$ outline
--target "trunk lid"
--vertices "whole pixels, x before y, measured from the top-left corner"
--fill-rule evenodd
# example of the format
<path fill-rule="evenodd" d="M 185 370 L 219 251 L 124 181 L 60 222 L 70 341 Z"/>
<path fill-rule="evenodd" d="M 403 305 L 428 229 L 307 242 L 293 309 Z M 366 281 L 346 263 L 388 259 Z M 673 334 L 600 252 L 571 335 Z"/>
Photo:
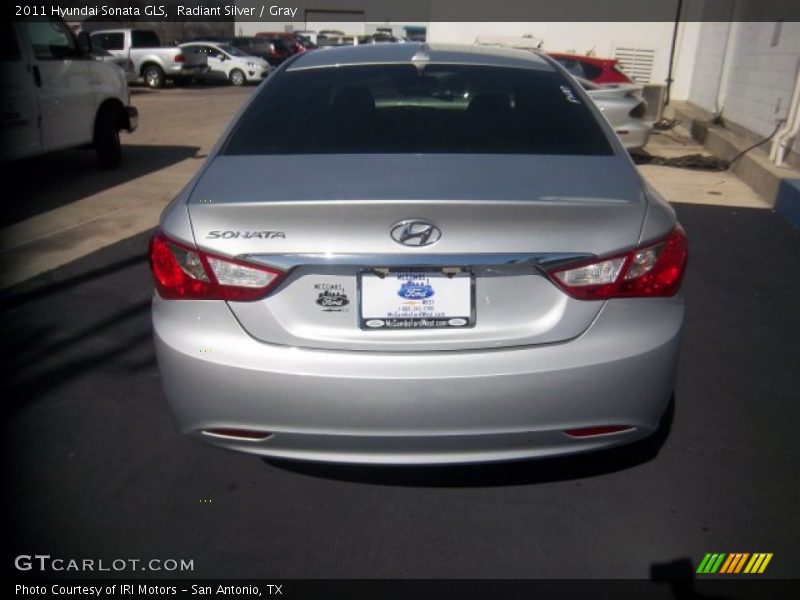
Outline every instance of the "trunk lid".
<path fill-rule="evenodd" d="M 331 155 L 299 156 L 219 156 L 206 169 L 192 193 L 188 207 L 197 245 L 205 250 L 289 269 L 289 275 L 269 297 L 257 302 L 230 302 L 231 309 L 248 333 L 265 342 L 315 348 L 387 351 L 429 351 L 491 348 L 561 342 L 582 334 L 595 318 L 604 303 L 580 301 L 568 297 L 544 276 L 535 264 L 580 255 L 600 255 L 628 248 L 637 243 L 646 205 L 633 168 L 619 157 L 484 155 Z M 372 267 L 401 286 L 404 278 L 439 277 L 443 266 L 459 272 L 455 277 L 474 278 L 471 291 L 474 322 L 466 326 L 430 329 L 372 329 L 361 320 L 362 294 L 394 284 L 376 284 Z M 442 237 L 434 244 L 418 248 L 401 245 L 389 235 L 394 225 L 408 219 L 426 220 L 439 228 Z M 441 279 L 431 282 L 442 298 Z M 408 269 L 398 277 L 393 270 L 401 266 Z M 456 294 L 467 294 L 466 282 Z"/>

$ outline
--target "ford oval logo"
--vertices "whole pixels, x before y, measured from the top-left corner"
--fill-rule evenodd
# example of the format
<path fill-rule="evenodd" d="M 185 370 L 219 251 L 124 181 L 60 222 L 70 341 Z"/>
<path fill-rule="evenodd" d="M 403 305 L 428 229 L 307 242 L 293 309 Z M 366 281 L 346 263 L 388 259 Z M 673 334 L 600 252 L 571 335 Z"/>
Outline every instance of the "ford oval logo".
<path fill-rule="evenodd" d="M 441 236 L 441 231 L 437 226 L 427 220 L 417 219 L 408 219 L 395 224 L 391 229 L 390 234 L 393 240 L 400 244 L 417 247 L 431 245 L 437 242 Z"/>
<path fill-rule="evenodd" d="M 434 290 L 430 285 L 423 282 L 412 281 L 408 281 L 403 283 L 398 293 L 399 296 L 406 299 L 424 299 L 432 297 L 434 294 Z"/>

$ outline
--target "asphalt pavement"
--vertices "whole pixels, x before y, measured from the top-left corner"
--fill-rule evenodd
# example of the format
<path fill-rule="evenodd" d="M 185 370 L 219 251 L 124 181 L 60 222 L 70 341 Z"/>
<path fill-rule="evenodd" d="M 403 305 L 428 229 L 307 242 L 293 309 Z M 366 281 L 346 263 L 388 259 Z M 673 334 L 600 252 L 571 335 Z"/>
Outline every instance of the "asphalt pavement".
<path fill-rule="evenodd" d="M 4 445 L 7 554 L 42 553 L 63 557 L 193 559 L 192 577 L 338 578 L 343 577 L 468 577 L 649 578 L 653 572 L 691 575 L 706 552 L 774 552 L 765 577 L 797 577 L 800 555 L 799 404 L 800 330 L 800 233 L 770 210 L 679 204 L 678 213 L 691 239 L 691 257 L 686 281 L 687 317 L 673 415 L 665 436 L 629 448 L 564 459 L 466 467 L 428 468 L 361 468 L 272 461 L 197 444 L 177 434 L 161 389 L 152 345 L 149 306 L 151 287 L 146 260 L 147 232 L 117 243 L 3 293 Z"/>

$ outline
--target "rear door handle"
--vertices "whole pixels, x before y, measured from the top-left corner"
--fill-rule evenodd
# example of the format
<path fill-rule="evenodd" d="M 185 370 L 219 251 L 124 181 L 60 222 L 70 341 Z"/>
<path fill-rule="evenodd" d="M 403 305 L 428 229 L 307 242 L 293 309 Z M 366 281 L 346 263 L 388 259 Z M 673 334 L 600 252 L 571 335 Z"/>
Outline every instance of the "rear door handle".
<path fill-rule="evenodd" d="M 33 76 L 35 83 L 37 87 L 41 87 L 42 85 L 41 77 L 40 72 L 38 66 L 33 66 Z"/>

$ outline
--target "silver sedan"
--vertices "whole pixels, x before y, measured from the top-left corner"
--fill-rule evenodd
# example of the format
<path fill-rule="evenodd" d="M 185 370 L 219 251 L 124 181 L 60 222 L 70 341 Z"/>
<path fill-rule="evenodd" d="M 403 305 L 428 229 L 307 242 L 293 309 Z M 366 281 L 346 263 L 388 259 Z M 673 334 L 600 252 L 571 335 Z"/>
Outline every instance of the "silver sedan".
<path fill-rule="evenodd" d="M 583 89 L 548 57 L 521 51 L 408 43 L 338 48 L 300 54 L 283 64 L 243 107 L 195 177 L 165 210 L 149 251 L 156 289 L 152 309 L 157 356 L 164 388 L 181 430 L 196 439 L 243 452 L 293 459 L 388 464 L 472 463 L 578 453 L 634 442 L 655 432 L 672 393 L 684 312 L 681 284 L 687 257 L 686 237 L 669 205 L 640 178 L 625 149 Z"/>
<path fill-rule="evenodd" d="M 634 84 L 619 84 L 599 85 L 581 78 L 576 78 L 607 119 L 625 147 L 630 151 L 643 149 L 647 143 L 653 130 L 653 123 L 645 119 L 647 108 L 647 104 L 641 96 L 642 86 Z"/>

